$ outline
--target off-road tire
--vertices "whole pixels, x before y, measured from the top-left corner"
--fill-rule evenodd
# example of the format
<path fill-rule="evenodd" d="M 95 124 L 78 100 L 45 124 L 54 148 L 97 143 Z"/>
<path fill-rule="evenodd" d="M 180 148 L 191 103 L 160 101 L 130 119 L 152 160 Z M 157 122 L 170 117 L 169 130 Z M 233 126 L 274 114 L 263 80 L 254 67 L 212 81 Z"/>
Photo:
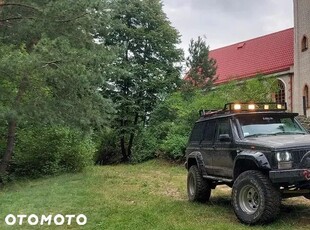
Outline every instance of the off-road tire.
<path fill-rule="evenodd" d="M 188 197 L 189 201 L 195 202 L 199 202 L 204 203 L 209 200 L 211 193 L 211 188 L 209 182 L 205 179 L 202 176 L 197 166 L 193 165 L 194 166 L 191 166 L 188 172 L 187 181 L 187 187 Z"/>
<path fill-rule="evenodd" d="M 270 222 L 276 218 L 280 211 L 281 197 L 279 190 L 275 188 L 267 176 L 260 171 L 250 170 L 251 171 L 246 171 L 240 174 L 234 183 L 232 189 L 232 203 L 235 213 L 237 217 L 242 223 L 249 224 L 267 223 Z"/>

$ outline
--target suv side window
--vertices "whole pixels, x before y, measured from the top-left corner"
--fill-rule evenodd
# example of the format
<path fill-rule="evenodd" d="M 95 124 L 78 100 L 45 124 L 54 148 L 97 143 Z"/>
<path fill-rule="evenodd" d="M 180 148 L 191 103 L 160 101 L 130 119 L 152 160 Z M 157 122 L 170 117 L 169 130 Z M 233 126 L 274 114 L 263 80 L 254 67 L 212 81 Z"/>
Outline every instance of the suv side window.
<path fill-rule="evenodd" d="M 200 123 L 195 123 L 194 127 L 191 134 L 190 141 L 191 142 L 201 142 L 201 141 L 203 137 L 203 132 L 205 124 L 205 122 L 198 122 Z"/>
<path fill-rule="evenodd" d="M 226 135 L 226 136 L 231 138 L 231 130 L 230 123 L 229 119 L 219 119 L 217 122 L 217 128 L 216 137 L 216 141 L 220 141 L 220 136 L 222 135 Z"/>
<path fill-rule="evenodd" d="M 216 121 L 214 120 L 208 120 L 210 121 L 206 121 L 205 132 L 204 131 L 204 136 L 203 140 L 207 142 L 213 142 L 215 134 L 215 129 Z"/>

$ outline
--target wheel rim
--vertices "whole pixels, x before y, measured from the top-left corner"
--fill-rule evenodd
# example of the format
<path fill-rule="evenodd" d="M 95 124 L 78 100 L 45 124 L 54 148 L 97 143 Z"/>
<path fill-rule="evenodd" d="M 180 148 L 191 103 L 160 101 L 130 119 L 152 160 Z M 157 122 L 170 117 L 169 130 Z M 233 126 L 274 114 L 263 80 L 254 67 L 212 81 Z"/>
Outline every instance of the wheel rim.
<path fill-rule="evenodd" d="M 239 197 L 239 203 L 242 210 L 248 214 L 252 214 L 255 213 L 259 206 L 260 200 L 258 192 L 256 188 L 252 185 L 246 185 L 240 190 Z"/>
<path fill-rule="evenodd" d="M 190 174 L 189 178 L 188 185 L 189 194 L 192 196 L 194 196 L 195 192 L 195 182 L 194 177 Z"/>

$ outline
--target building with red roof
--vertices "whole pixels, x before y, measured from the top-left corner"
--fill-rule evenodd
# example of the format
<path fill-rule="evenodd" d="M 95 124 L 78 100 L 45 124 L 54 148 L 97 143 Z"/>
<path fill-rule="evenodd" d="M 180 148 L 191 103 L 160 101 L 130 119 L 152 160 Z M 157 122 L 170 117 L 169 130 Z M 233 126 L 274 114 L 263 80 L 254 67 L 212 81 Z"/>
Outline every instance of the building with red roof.
<path fill-rule="evenodd" d="M 310 78 L 310 50 L 308 46 L 308 39 L 310 35 L 310 0 L 293 0 L 294 4 L 294 28 L 291 28 L 227 46 L 209 51 L 209 57 L 215 59 L 217 63 L 217 70 L 216 74 L 217 78 L 215 85 L 223 84 L 233 80 L 243 81 L 259 75 L 263 75 L 267 77 L 273 77 L 277 78 L 280 90 L 273 95 L 276 102 L 287 102 L 288 110 L 309 116 L 310 114 L 310 100 L 309 96 Z M 185 79 L 189 78 L 186 75 Z"/>
<path fill-rule="evenodd" d="M 217 78 L 216 84 L 224 83 L 233 80 L 248 78 L 255 76 L 258 74 L 265 74 L 263 75 L 273 74 L 285 71 L 290 71 L 294 64 L 294 29 L 290 28 L 285 30 L 249 40 L 240 42 L 236 44 L 231 45 L 210 51 L 209 56 L 217 61 Z"/>
<path fill-rule="evenodd" d="M 209 57 L 215 59 L 217 63 L 217 74 L 216 72 L 217 79 L 214 84 L 222 84 L 234 80 L 245 80 L 258 75 L 276 76 L 279 81 L 279 92 L 275 93 L 274 100 L 278 102 L 287 102 L 289 110 L 293 110 L 292 95 L 292 86 L 294 62 L 294 28 L 290 28 L 285 30 L 252 39 L 210 51 Z"/>

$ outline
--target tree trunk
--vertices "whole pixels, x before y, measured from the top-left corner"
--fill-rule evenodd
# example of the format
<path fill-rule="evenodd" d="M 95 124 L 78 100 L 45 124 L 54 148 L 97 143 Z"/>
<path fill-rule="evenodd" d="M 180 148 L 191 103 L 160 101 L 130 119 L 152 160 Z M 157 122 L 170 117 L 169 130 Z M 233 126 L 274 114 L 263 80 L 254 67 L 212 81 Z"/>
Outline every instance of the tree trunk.
<path fill-rule="evenodd" d="M 15 120 L 14 118 L 10 120 L 8 126 L 8 130 L 7 145 L 5 153 L 3 157 L 0 165 L 0 175 L 5 175 L 5 172 L 6 174 L 10 162 L 13 154 L 15 140 L 16 130 L 16 118 Z"/>
<path fill-rule="evenodd" d="M 133 145 L 133 141 L 135 136 L 135 134 L 133 131 L 130 135 L 128 147 L 127 151 L 128 159 L 131 157 L 132 152 L 131 150 Z M 136 126 L 138 122 L 138 119 L 139 117 L 137 112 L 135 115 L 134 124 L 134 126 Z"/>
<path fill-rule="evenodd" d="M 7 172 L 8 167 L 13 155 L 15 140 L 17 124 L 17 120 L 14 116 L 10 118 L 9 117 L 8 125 L 8 129 L 7 144 L 5 153 L 2 158 L 0 165 L 0 175 L 5 175 Z M 17 95 L 15 99 L 15 102 L 12 109 L 16 110 L 20 105 L 22 97 L 25 93 L 28 81 L 28 77 L 24 76 L 21 81 L 19 87 Z"/>
<path fill-rule="evenodd" d="M 129 160 L 126 150 L 125 143 L 125 137 L 123 136 L 121 136 L 120 141 L 121 146 L 122 162 L 128 162 Z"/>

